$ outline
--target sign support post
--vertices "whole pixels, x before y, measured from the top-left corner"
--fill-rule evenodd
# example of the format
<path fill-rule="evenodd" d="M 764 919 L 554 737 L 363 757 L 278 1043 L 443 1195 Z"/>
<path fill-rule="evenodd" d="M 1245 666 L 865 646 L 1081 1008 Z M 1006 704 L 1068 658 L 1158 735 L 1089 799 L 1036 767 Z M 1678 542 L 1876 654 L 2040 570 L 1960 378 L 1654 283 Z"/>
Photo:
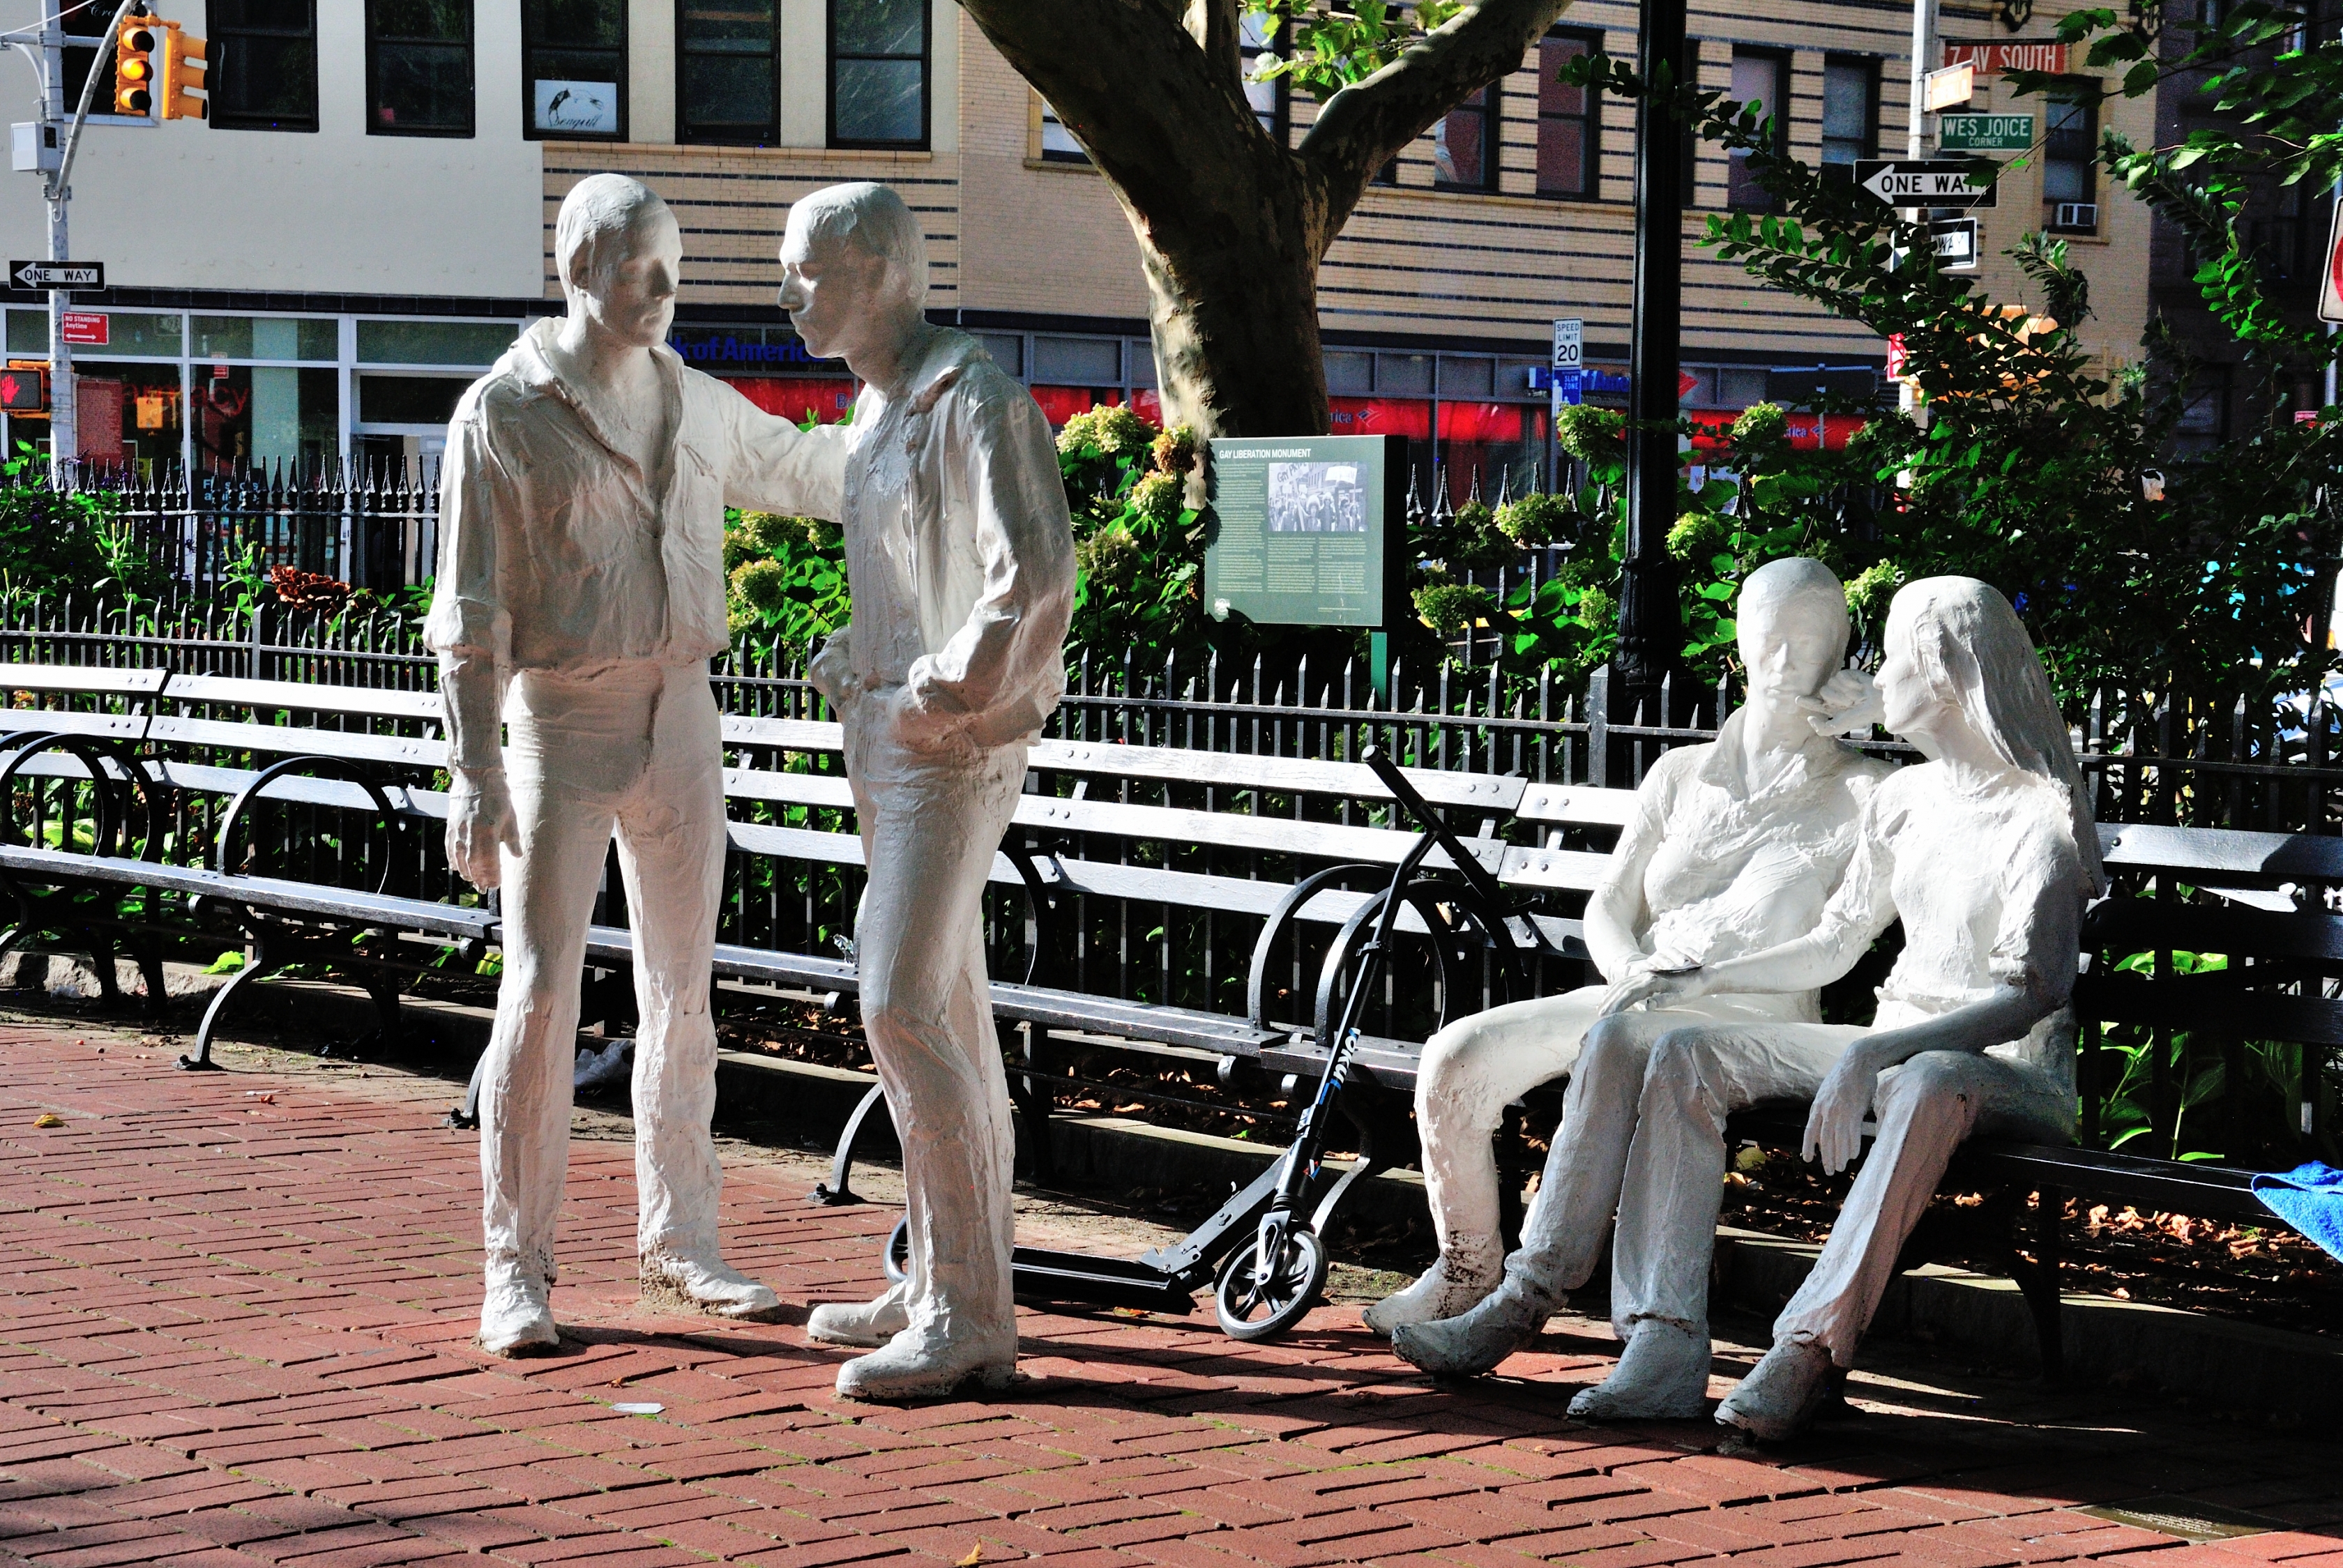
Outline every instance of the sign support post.
<path fill-rule="evenodd" d="M 1635 238 L 1632 295 L 1631 377 L 1627 462 L 1628 534 L 1621 589 L 1614 693 L 1630 714 L 1641 699 L 1656 695 L 1683 640 L 1675 580 L 1664 542 L 1675 518 L 1679 449 L 1674 428 L 1680 400 L 1684 162 L 1687 128 L 1670 108 L 1648 95 L 1636 102 Z M 1640 68 L 1647 82 L 1664 70 L 1673 79 L 1685 63 L 1686 0 L 1642 0 Z"/>

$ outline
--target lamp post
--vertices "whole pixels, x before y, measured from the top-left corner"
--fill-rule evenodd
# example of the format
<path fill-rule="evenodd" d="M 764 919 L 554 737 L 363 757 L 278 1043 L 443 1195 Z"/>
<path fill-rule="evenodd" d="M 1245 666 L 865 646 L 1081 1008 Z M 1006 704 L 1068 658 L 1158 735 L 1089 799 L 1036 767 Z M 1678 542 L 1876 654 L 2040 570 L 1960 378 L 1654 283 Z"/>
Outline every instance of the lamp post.
<path fill-rule="evenodd" d="M 1619 609 L 1619 642 L 1614 659 L 1613 691 L 1625 715 L 1644 697 L 1654 698 L 1682 644 L 1674 568 L 1665 548 L 1675 518 L 1679 462 L 1677 437 L 1681 336 L 1682 246 L 1686 125 L 1647 93 L 1637 104 L 1636 191 L 1627 477 L 1628 533 Z M 1685 67 L 1686 0 L 1643 0 L 1639 69 L 1649 83 L 1664 65 L 1673 77 Z"/>

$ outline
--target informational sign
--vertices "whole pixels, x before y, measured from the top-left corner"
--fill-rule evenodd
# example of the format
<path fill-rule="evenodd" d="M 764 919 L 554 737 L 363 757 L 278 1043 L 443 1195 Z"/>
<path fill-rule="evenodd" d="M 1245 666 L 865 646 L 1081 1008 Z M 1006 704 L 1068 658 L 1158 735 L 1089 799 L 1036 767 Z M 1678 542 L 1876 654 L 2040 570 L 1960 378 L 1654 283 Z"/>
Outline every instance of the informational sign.
<path fill-rule="evenodd" d="M 1905 378 L 1907 367 L 1907 355 L 1903 334 L 1889 334 L 1886 344 L 1885 375 L 1890 382 L 1900 381 Z"/>
<path fill-rule="evenodd" d="M 1957 114 L 1942 116 L 1939 121 L 1939 146 L 1945 151 L 1983 152 L 1987 151 L 2026 151 L 2035 141 L 2035 117 L 2027 115 Z"/>
<path fill-rule="evenodd" d="M 1950 273 L 1976 272 L 1979 266 L 1981 250 L 1979 220 L 1970 218 L 1933 223 L 1929 226 L 1933 251 L 1941 271 Z"/>
<path fill-rule="evenodd" d="M 2066 45 L 2051 42 L 1993 42 L 1972 44 L 1945 41 L 1944 51 L 1946 65 L 1971 65 L 1978 76 L 1995 76 L 2012 71 L 2036 71 L 2062 75 L 2068 73 L 2068 52 Z"/>
<path fill-rule="evenodd" d="M 1216 438 L 1210 443 L 1211 511 L 1204 574 L 1205 606 L 1217 619 L 1239 614 L 1257 623 L 1383 628 L 1393 614 L 1404 613 L 1404 437 L 1396 435 L 1279 438 Z"/>
<path fill-rule="evenodd" d="M 1551 366 L 1557 370 L 1584 368 L 1584 318 L 1555 318 L 1552 323 L 1553 340 Z"/>
<path fill-rule="evenodd" d="M 618 102 L 619 87 L 616 83 L 571 80 L 540 79 L 534 81 L 534 128 L 541 132 L 615 136 L 619 130 Z"/>
<path fill-rule="evenodd" d="M 1889 206 L 1910 207 L 1990 207 L 1997 205 L 1993 169 L 1956 160 L 1859 160 L 1855 165 L 1855 184 Z"/>
<path fill-rule="evenodd" d="M 1924 78 L 1924 109 L 1929 113 L 1968 103 L 1973 98 L 1976 71 L 1973 63 L 1963 62 L 1928 72 Z"/>
<path fill-rule="evenodd" d="M 70 311 L 63 313 L 61 320 L 63 340 L 69 345 L 104 347 L 109 344 L 110 317 L 104 313 Z"/>
<path fill-rule="evenodd" d="M 2338 202 L 2330 232 L 2320 296 L 2319 317 L 2322 321 L 2343 323 L 2343 204 Z"/>
<path fill-rule="evenodd" d="M 10 260 L 9 276 L 17 286 L 30 289 L 101 290 L 106 287 L 105 264 L 93 262 L 65 261 Z"/>

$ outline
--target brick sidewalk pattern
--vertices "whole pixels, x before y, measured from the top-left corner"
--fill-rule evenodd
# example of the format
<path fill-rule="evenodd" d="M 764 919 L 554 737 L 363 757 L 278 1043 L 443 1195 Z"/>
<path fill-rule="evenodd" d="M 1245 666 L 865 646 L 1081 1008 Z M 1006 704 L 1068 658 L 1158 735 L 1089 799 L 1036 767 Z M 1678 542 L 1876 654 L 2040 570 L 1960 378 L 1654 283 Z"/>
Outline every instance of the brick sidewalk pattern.
<path fill-rule="evenodd" d="M 1713 1424 L 1589 1429 L 1562 1415 L 1569 1392 L 1608 1368 L 1608 1339 L 1582 1321 L 1508 1365 L 1508 1378 L 1435 1387 L 1391 1357 L 1348 1307 L 1323 1307 L 1286 1343 L 1243 1348 L 1196 1320 L 1023 1312 L 1026 1387 L 1007 1396 L 893 1408 L 840 1402 L 830 1390 L 841 1357 L 788 1325 L 734 1325 L 649 1312 L 634 1301 L 632 1161 L 623 1144 L 574 1146 L 555 1306 L 573 1347 L 560 1357 L 501 1363 L 473 1351 L 479 1265 L 476 1137 L 443 1128 L 446 1085 L 380 1075 L 363 1085 L 283 1072 L 183 1074 L 126 1036 L 21 1024 L 0 1029 L 0 1561 L 52 1568 L 396 1565 L 477 1553 L 508 1563 L 641 1568 L 717 1561 L 795 1565 L 1013 1561 L 1210 1568 L 1401 1562 L 1502 1568 L 1544 1560 L 1588 1568 L 1825 1568 L 1861 1563 L 1979 1568 L 2153 1553 L 2157 1568 L 2343 1568 L 2343 1508 L 2333 1448 L 2140 1405 L 2035 1402 L 2023 1420 L 1978 1400 L 1922 1392 L 1779 1453 L 1721 1453 Z M 795 1182 L 752 1166 L 727 1181 L 728 1251 L 793 1302 L 868 1295 L 891 1208 L 810 1209 Z M 2293 1528 L 2199 1545 L 2077 1510 L 2142 1495 L 2199 1500 L 2288 1521 Z"/>

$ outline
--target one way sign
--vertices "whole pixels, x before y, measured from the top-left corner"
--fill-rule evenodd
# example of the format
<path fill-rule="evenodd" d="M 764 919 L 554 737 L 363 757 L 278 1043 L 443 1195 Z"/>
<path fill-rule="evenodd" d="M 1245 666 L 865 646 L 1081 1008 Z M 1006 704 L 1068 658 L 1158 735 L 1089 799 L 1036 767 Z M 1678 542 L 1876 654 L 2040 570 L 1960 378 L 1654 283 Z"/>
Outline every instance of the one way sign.
<path fill-rule="evenodd" d="M 101 290 L 106 287 L 104 263 L 65 261 L 10 260 L 8 276 L 20 286 L 32 289 Z"/>
<path fill-rule="evenodd" d="M 1962 161 L 1860 160 L 1855 165 L 1856 184 L 1889 206 L 1930 208 L 1992 207 L 1997 206 L 1993 166 Z"/>

